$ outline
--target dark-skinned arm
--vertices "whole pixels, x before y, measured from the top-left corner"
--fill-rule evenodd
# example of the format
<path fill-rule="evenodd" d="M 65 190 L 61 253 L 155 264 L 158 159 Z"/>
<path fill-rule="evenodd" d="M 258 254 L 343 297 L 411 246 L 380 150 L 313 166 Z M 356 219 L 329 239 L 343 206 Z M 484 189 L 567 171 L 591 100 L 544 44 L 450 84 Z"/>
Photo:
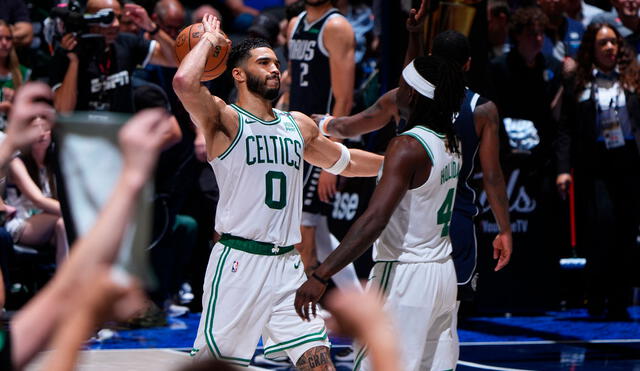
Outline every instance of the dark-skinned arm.
<path fill-rule="evenodd" d="M 423 27 L 425 17 L 427 13 L 426 4 L 426 0 L 422 0 L 419 10 L 412 8 L 406 22 L 406 26 L 409 36 L 408 44 L 405 56 L 404 66 L 408 65 L 412 61 L 417 57 L 423 55 L 424 50 L 421 44 L 420 35 L 424 28 Z"/>
<path fill-rule="evenodd" d="M 302 319 L 309 320 L 309 302 L 315 317 L 315 305 L 321 297 L 326 287 L 325 282 L 333 275 L 364 253 L 379 236 L 386 226 L 393 213 L 408 190 L 416 187 L 412 183 L 416 182 L 419 174 L 429 174 L 431 167 L 431 163 L 422 146 L 414 139 L 408 136 L 398 136 L 391 141 L 387 150 L 382 177 L 373 194 L 366 211 L 353 225 L 341 243 L 313 273 L 311 277 L 297 290 L 294 306 L 298 314 Z"/>
<path fill-rule="evenodd" d="M 476 107 L 474 111 L 474 118 L 480 136 L 479 154 L 483 177 L 483 185 L 490 206 L 499 227 L 499 232 L 493 243 L 493 259 L 499 259 L 494 271 L 502 269 L 509 262 L 512 250 L 512 234 L 509 216 L 509 203 L 504 178 L 499 159 L 499 120 L 497 106 L 490 101 Z"/>
<path fill-rule="evenodd" d="M 393 118 L 399 119 L 396 103 L 396 93 L 398 89 L 396 88 L 384 94 L 371 106 L 363 111 L 351 116 L 334 117 L 327 118 L 324 129 L 332 138 L 347 138 L 368 133 L 383 128 Z M 317 124 L 325 116 L 319 115 L 312 115 Z"/>

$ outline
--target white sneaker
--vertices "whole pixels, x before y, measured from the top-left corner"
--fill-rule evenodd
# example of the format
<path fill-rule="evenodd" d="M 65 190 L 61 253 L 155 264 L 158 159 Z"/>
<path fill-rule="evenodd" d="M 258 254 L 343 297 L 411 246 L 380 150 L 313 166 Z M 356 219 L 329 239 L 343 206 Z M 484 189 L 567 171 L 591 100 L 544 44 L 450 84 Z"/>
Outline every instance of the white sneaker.
<path fill-rule="evenodd" d="M 166 310 L 167 315 L 172 318 L 176 317 L 180 317 L 185 315 L 189 313 L 189 309 L 188 307 L 174 304 L 171 304 Z"/>
<path fill-rule="evenodd" d="M 192 288 L 189 283 L 185 282 L 181 285 L 181 287 L 178 294 L 180 303 L 181 304 L 188 304 L 192 302 L 194 298 L 194 294 L 192 292 Z"/>

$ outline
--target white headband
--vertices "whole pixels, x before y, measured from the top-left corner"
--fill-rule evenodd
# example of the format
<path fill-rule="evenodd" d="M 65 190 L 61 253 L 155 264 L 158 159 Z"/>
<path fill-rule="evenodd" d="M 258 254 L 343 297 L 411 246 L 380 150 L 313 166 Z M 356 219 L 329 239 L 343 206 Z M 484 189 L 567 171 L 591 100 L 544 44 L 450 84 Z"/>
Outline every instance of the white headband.
<path fill-rule="evenodd" d="M 405 67 L 402 73 L 402 75 L 406 83 L 413 88 L 422 95 L 428 98 L 432 99 L 434 98 L 435 86 L 420 75 L 417 71 L 414 66 L 414 61 L 413 61 Z"/>

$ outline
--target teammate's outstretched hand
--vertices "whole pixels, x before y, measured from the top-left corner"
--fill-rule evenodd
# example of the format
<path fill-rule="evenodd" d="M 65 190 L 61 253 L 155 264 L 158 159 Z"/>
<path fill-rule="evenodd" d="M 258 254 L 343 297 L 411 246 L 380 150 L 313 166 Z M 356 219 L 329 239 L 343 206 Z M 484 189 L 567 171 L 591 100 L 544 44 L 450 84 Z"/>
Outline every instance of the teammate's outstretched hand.
<path fill-rule="evenodd" d="M 171 123 L 169 114 L 163 109 L 148 109 L 142 111 L 129 120 L 119 132 L 119 139 L 124 161 L 123 172 L 135 185 L 142 186 L 150 176 L 154 168 L 166 134 L 171 128 Z"/>
<path fill-rule="evenodd" d="M 417 10 L 414 8 L 411 9 L 408 17 L 406 23 L 406 27 L 409 32 L 419 32 L 422 28 L 423 23 L 427 13 L 426 4 L 426 0 L 422 0 L 421 3 L 420 8 Z"/>
<path fill-rule="evenodd" d="M 35 142 L 40 137 L 42 130 L 40 125 L 33 120 L 36 118 L 41 117 L 50 122 L 55 122 L 55 113 L 52 105 L 53 99 L 53 94 L 49 86 L 42 83 L 27 83 L 18 90 L 14 98 L 13 107 L 10 113 L 6 131 L 7 137 L 5 140 L 7 145 L 11 146 L 12 151 L 21 149 Z"/>
<path fill-rule="evenodd" d="M 493 242 L 493 258 L 498 260 L 494 271 L 498 271 L 509 263 L 512 252 L 512 237 L 511 233 L 504 233 L 500 232 L 496 237 Z"/>
<path fill-rule="evenodd" d="M 316 306 L 326 289 L 326 285 L 314 278 L 310 278 L 296 291 L 296 295 L 294 305 L 296 312 L 303 320 L 310 321 L 311 317 L 309 311 L 310 306 L 313 317 L 315 317 L 317 311 Z"/>

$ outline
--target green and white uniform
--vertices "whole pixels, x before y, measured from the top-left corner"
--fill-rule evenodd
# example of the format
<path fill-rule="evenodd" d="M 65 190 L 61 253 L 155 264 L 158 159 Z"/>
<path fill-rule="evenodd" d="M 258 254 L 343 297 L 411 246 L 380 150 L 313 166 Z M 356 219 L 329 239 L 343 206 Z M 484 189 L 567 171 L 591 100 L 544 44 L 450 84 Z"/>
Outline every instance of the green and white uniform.
<path fill-rule="evenodd" d="M 274 109 L 275 121 L 264 121 L 235 105 L 230 105 L 238 112 L 240 129 L 228 149 L 211 163 L 221 192 L 216 214 L 216 230 L 222 237 L 212 250 L 204 282 L 203 311 L 192 353 L 195 358 L 214 357 L 240 365 L 248 366 L 261 334 L 267 358 L 286 354 L 295 363 L 304 352 L 315 346 L 329 346 L 324 323 L 319 317 L 309 322 L 302 321 L 296 314 L 293 304 L 297 288 L 305 282 L 304 268 L 293 245 L 300 242 L 300 226 L 302 207 L 302 177 L 304 141 L 297 124 L 290 114 Z"/>
<path fill-rule="evenodd" d="M 374 245 L 373 257 L 376 263 L 370 274 L 369 286 L 374 285 L 384 292 L 386 299 L 385 307 L 392 316 L 398 335 L 405 370 L 445 370 L 454 369 L 458 358 L 458 347 L 455 324 L 457 283 L 453 262 L 450 256 L 452 250 L 449 234 L 449 223 L 452 215 L 459 170 L 461 166 L 461 158 L 447 150 L 444 136 L 422 126 L 417 126 L 401 134 L 415 138 L 423 147 L 432 164 L 431 172 L 426 182 L 417 188 L 409 190 L 395 211 L 388 225 Z M 370 370 L 371 366 L 365 347 L 356 347 L 355 370 Z"/>

